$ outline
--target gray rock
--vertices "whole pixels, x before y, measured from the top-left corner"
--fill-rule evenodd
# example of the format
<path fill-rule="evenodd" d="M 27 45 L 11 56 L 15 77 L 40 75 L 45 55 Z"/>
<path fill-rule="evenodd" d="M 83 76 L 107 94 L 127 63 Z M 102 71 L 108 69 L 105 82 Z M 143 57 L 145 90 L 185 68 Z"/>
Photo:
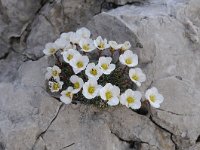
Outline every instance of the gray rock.
<path fill-rule="evenodd" d="M 199 90 L 198 90 L 193 87 L 186 81 L 177 79 L 178 78 L 172 77 L 167 77 L 156 81 L 154 85 L 156 85 L 163 93 L 167 102 L 163 103 L 163 105 L 161 109 L 157 110 L 156 114 L 154 119 L 161 125 L 173 133 L 181 138 L 186 141 L 188 140 L 193 144 L 195 143 L 199 135 L 200 129 L 199 121 L 200 119 L 198 109 L 199 111 L 199 107 L 198 103 L 200 94 Z M 181 145 L 184 146 L 185 142 Z"/>
<path fill-rule="evenodd" d="M 0 59 L 6 59 L 9 49 L 9 48 L 7 44 L 8 43 L 3 42 L 5 41 L 0 40 L 0 49 L 1 47 Z"/>
<path fill-rule="evenodd" d="M 60 103 L 56 101 L 52 98 L 45 92 L 44 85 L 44 70 L 47 64 L 44 58 L 36 62 L 27 62 L 22 65 L 19 70 L 18 80 L 16 80 L 12 83 L 8 83 L 4 82 L 0 83 L 0 96 L 1 94 L 0 103 L 0 112 L 1 110 L 0 119 L 0 126 L 2 138 L 4 142 L 3 145 L 9 150 L 19 149 L 26 150 L 32 148 L 39 134 L 46 130 L 50 123 L 57 113 L 59 106 L 60 108 Z"/>
<path fill-rule="evenodd" d="M 26 0 L 18 2 L 16 1 L 8 1 L 2 0 L 0 3 L 0 39 L 0 59 L 4 59 L 8 53 L 12 53 L 8 59 L 9 60 L 2 60 L 1 70 L 5 70 L 0 78 L 7 78 L 6 81 L 13 80 L 16 73 L 16 70 L 22 62 L 21 60 L 24 56 L 30 60 L 36 60 L 42 57 L 43 53 L 44 45 L 49 42 L 53 42 L 59 36 L 61 32 L 72 30 L 78 27 L 82 26 L 96 14 L 101 12 L 101 5 L 103 2 L 103 0 L 99 1 L 84 1 L 80 0 L 72 1 L 63 0 L 49 1 L 26 1 Z M 17 58 L 20 54 L 20 59 L 12 58 L 13 54 L 10 50 L 17 52 Z M 12 59 L 11 65 L 8 65 Z"/>
<path fill-rule="evenodd" d="M 1 82 L 0 87 L 0 93 L 1 97 L 0 106 L 1 113 L 0 118 L 0 125 L 3 144 L 8 150 L 15 149 L 53 149 L 60 149 L 66 147 L 70 147 L 73 149 L 116 149 L 125 150 L 133 148 L 144 147 L 143 143 L 147 143 L 148 147 L 161 149 L 165 147 L 167 149 L 174 149 L 174 145 L 170 138 L 170 134 L 164 131 L 152 123 L 147 117 L 139 115 L 124 107 L 111 108 L 107 110 L 100 110 L 92 106 L 80 105 L 74 106 L 76 105 L 60 105 L 60 102 L 49 96 L 46 92 L 44 74 L 49 61 L 45 58 L 42 58 L 37 61 L 27 61 L 21 65 L 18 71 L 17 79 L 12 83 Z M 154 136 L 152 139 L 152 132 Z"/>
<path fill-rule="evenodd" d="M 113 4 L 119 5 L 132 4 L 133 3 L 134 4 L 138 3 L 142 3 L 146 1 L 147 0 L 106 0 L 106 2 L 115 3 Z"/>
<path fill-rule="evenodd" d="M 93 16 L 101 11 L 101 5 L 104 1 L 84 1 L 78 0 L 74 1 L 58 0 L 47 3 L 43 6 L 37 15 L 34 14 L 41 6 L 39 1 L 33 3 L 33 1 L 28 2 L 6 1 L 0 0 L 0 44 L 1 48 L 0 73 L 0 149 L 14 150 L 16 149 L 25 150 L 29 149 L 40 150 L 51 149 L 49 150 L 70 149 L 78 150 L 91 149 L 126 150 L 130 149 L 155 150 L 164 149 L 162 150 L 184 149 L 199 150 L 199 145 L 200 123 L 199 112 L 200 80 L 199 76 L 200 60 L 199 39 L 200 32 L 199 9 L 200 5 L 198 0 L 177 0 L 173 1 L 165 0 L 151 0 L 147 3 L 137 6 L 132 5 L 120 7 L 106 13 L 102 13 L 94 17 Z M 140 115 L 122 106 L 100 110 L 93 106 L 79 105 L 63 105 L 57 100 L 51 97 L 46 91 L 46 83 L 44 79 L 44 75 L 46 68 L 49 64 L 48 60 L 44 58 L 39 59 L 42 55 L 42 48 L 46 42 L 52 41 L 59 36 L 60 32 L 72 30 L 84 25 L 88 20 L 92 20 L 87 26 L 92 32 L 94 36 L 101 35 L 106 38 L 123 42 L 127 40 L 131 42 L 133 51 L 139 55 L 140 67 L 142 67 L 148 78 L 146 83 L 141 87 L 141 91 L 147 89 L 150 85 L 158 87 L 159 91 L 164 95 L 165 100 L 160 109 L 152 109 L 152 114 L 151 118 Z M 27 48 L 22 54 L 21 44 L 25 38 Z M 131 1 L 110 1 L 119 5 Z M 25 3 L 29 3 L 24 11 L 19 11 Z M 6 9 L 17 5 L 11 10 Z M 28 22 L 33 18 L 33 23 Z M 9 56 L 4 57 L 7 52 Z M 8 52 L 10 48 L 13 52 Z"/>
<path fill-rule="evenodd" d="M 1 76 L 0 77 L 0 81 L 5 82 L 12 81 L 16 79 L 16 73 L 19 67 L 23 62 L 24 58 L 23 56 L 17 53 L 11 52 L 10 52 L 6 55 L 8 56 L 4 59 L 1 59 L 0 62 L 0 72 Z"/>
<path fill-rule="evenodd" d="M 178 144 L 179 148 L 183 148 L 187 149 L 188 145 L 194 144 L 199 135 L 200 124 L 199 119 L 199 107 L 198 103 L 199 91 L 200 73 L 197 68 L 200 68 L 200 54 L 198 41 L 200 32 L 199 28 L 198 15 L 197 11 L 200 5 L 196 5 L 199 1 L 191 0 L 186 2 L 181 0 L 179 1 L 152 1 L 149 5 L 137 6 L 126 6 L 118 8 L 107 13 L 103 13 L 95 17 L 88 25 L 96 35 L 100 34 L 109 39 L 115 37 L 119 42 L 123 42 L 129 39 L 132 45 L 132 50 L 138 54 L 141 65 L 147 75 L 147 82 L 140 88 L 144 90 L 150 85 L 157 86 L 161 93 L 163 93 L 165 100 L 160 110 L 153 110 L 153 118 L 156 123 L 172 133 L 175 141 Z M 141 43 L 138 46 L 137 43 Z"/>
<path fill-rule="evenodd" d="M 0 72 L 1 76 L 0 77 L 0 81 L 11 81 L 15 78 L 16 74 L 16 71 L 22 63 L 24 58 L 20 53 L 22 53 L 22 52 L 26 46 L 24 43 L 26 39 L 25 38 L 27 32 L 26 30 L 31 21 L 41 6 L 40 2 L 42 1 L 40 0 L 36 1 L 32 0 L 21 0 L 20 2 L 16 0 L 0 0 L 0 68 Z M 16 53 L 12 52 L 14 51 L 18 53 Z"/>
<path fill-rule="evenodd" d="M 90 107 L 82 105 L 79 105 L 74 108 L 71 106 L 64 106 L 60 111 L 58 116 L 51 126 L 43 136 L 47 149 L 53 150 L 56 149 L 61 149 L 65 147 L 76 150 L 89 150 L 95 149 L 102 150 L 106 149 L 119 150 L 126 150 L 134 148 L 138 149 L 142 147 L 142 143 L 146 143 L 150 147 L 160 149 L 174 149 L 174 145 L 170 139 L 169 134 L 163 131 L 153 124 L 149 119 L 144 116 L 140 116 L 132 111 L 125 108 L 126 107 L 109 108 L 109 110 L 100 110 L 92 106 Z"/>
<path fill-rule="evenodd" d="M 28 23 L 34 16 L 40 7 L 40 0 L 36 1 L 32 0 L 28 1 L 29 0 L 23 0 L 19 2 L 20 1 L 14 0 L 1 0 L 0 3 L 0 16 L 1 20 L 0 25 L 0 32 L 1 38 L 3 38 L 7 43 L 13 37 L 20 37 L 22 33 L 25 29 Z"/>
<path fill-rule="evenodd" d="M 44 49 L 44 45 L 48 42 L 53 42 L 59 36 L 61 32 L 67 32 L 72 30 L 76 30 L 78 27 L 82 27 L 83 26 L 90 20 L 91 20 L 94 15 L 100 13 L 101 11 L 101 5 L 103 2 L 103 0 L 89 0 L 85 1 L 81 0 L 57 0 L 52 3 L 48 3 L 41 11 L 39 16 L 35 19 L 32 25 L 31 31 L 27 39 L 27 46 L 28 48 L 27 53 L 28 53 L 34 56 L 35 52 L 41 57 L 43 55 L 42 50 L 43 49 L 38 49 L 37 52 L 35 51 L 31 50 L 33 49 L 35 50 L 35 47 L 42 46 L 43 46 Z"/>

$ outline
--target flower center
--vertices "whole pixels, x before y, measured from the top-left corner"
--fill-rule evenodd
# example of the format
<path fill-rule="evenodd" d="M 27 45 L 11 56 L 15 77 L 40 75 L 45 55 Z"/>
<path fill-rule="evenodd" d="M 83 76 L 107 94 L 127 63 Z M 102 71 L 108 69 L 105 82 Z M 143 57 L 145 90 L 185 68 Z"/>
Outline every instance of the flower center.
<path fill-rule="evenodd" d="M 70 54 L 67 56 L 67 60 L 70 61 L 73 57 L 74 56 Z"/>
<path fill-rule="evenodd" d="M 89 44 L 84 44 L 83 47 L 84 50 L 87 51 L 90 49 Z"/>
<path fill-rule="evenodd" d="M 97 70 L 93 68 L 92 68 L 90 72 L 92 75 L 96 76 L 97 74 Z"/>
<path fill-rule="evenodd" d="M 155 95 L 151 95 L 150 96 L 149 95 L 150 101 L 155 102 L 156 100 L 156 96 Z"/>
<path fill-rule="evenodd" d="M 55 70 L 53 70 L 52 73 L 53 76 L 58 76 L 58 72 Z"/>
<path fill-rule="evenodd" d="M 88 88 L 88 92 L 89 94 L 93 94 L 95 91 L 95 87 L 93 86 L 89 86 Z"/>
<path fill-rule="evenodd" d="M 135 98 L 129 96 L 127 99 L 128 104 L 134 103 L 135 102 Z"/>
<path fill-rule="evenodd" d="M 66 95 L 67 97 L 71 98 L 71 92 L 67 92 Z"/>
<path fill-rule="evenodd" d="M 74 83 L 74 87 L 75 89 L 79 89 L 80 88 L 80 84 L 81 83 L 78 82 Z"/>
<path fill-rule="evenodd" d="M 105 70 L 109 69 L 108 68 L 108 64 L 102 64 L 101 67 Z"/>
<path fill-rule="evenodd" d="M 60 87 L 58 83 L 53 83 L 53 88 L 52 86 L 53 90 L 58 90 Z"/>
<path fill-rule="evenodd" d="M 78 68 L 82 68 L 83 66 L 83 62 L 82 61 L 78 61 L 77 64 L 77 65 Z"/>
<path fill-rule="evenodd" d="M 130 58 L 128 58 L 125 60 L 126 64 L 132 64 L 132 59 Z"/>
<path fill-rule="evenodd" d="M 100 42 L 98 46 L 98 48 L 104 48 L 105 46 L 103 42 Z"/>
<path fill-rule="evenodd" d="M 51 54 L 55 53 L 56 49 L 55 48 L 51 48 L 50 51 L 50 53 L 53 53 Z"/>
<path fill-rule="evenodd" d="M 112 46 L 110 49 L 111 53 L 114 53 L 115 50 Z"/>
<path fill-rule="evenodd" d="M 132 77 L 133 80 L 138 81 L 139 80 L 139 76 L 136 74 L 135 73 Z"/>
<path fill-rule="evenodd" d="M 105 95 L 107 100 L 109 100 L 113 97 L 112 92 L 108 91 L 105 93 Z"/>

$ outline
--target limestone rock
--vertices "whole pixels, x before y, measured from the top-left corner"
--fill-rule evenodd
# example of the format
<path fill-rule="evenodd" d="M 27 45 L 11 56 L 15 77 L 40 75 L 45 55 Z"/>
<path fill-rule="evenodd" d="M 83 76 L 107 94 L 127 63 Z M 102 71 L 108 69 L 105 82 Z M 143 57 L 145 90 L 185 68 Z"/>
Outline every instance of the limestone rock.
<path fill-rule="evenodd" d="M 8 43 L 3 42 L 5 41 L 0 40 L 0 46 L 1 50 L 0 59 L 4 59 L 7 55 L 9 50 L 9 48 L 7 44 Z"/>
<path fill-rule="evenodd" d="M 149 119 L 144 116 L 140 116 L 132 111 L 125 108 L 126 107 L 109 108 L 109 110 L 100 110 L 92 106 L 91 107 L 80 105 L 74 108 L 71 106 L 65 106 L 61 109 L 59 114 L 56 119 L 51 126 L 43 136 L 43 140 L 45 141 L 47 149 L 53 150 L 56 149 L 61 149 L 64 147 L 69 146 L 70 149 L 79 150 L 97 149 L 100 150 L 108 149 L 117 150 L 127 150 L 133 148 L 138 149 L 143 145 L 140 143 L 145 143 L 149 146 L 156 149 L 174 149 L 174 145 L 170 139 L 169 134 L 163 131 L 153 124 Z"/>
<path fill-rule="evenodd" d="M 151 1 L 149 5 L 135 6 L 123 6 L 109 12 L 95 16 L 93 20 L 88 25 L 96 35 L 100 34 L 109 39 L 115 37 L 119 42 L 123 42 L 128 39 L 132 45 L 132 49 L 138 54 L 141 65 L 147 75 L 147 82 L 140 88 L 144 90 L 150 85 L 157 86 L 161 93 L 163 93 L 165 100 L 160 110 L 153 110 L 154 117 L 153 118 L 156 123 L 175 135 L 177 136 L 175 141 L 179 144 L 179 148 L 186 148 L 189 144 L 194 144 L 200 132 L 199 111 L 198 112 L 199 107 L 198 102 L 199 93 L 200 71 L 196 68 L 200 68 L 200 54 L 198 40 L 192 40 L 194 35 L 198 39 L 200 34 L 197 9 L 198 10 L 200 5 L 194 5 L 200 2 L 196 0 L 184 1 L 160 1 L 157 0 Z"/>
<path fill-rule="evenodd" d="M 16 0 L 1 0 L 0 3 L 0 20 L 1 18 L 0 25 L 0 32 L 1 40 L 9 44 L 10 41 L 12 37 L 20 37 L 23 32 L 28 24 L 40 7 L 40 0 L 36 1 L 32 0 L 29 1 L 25 0 L 20 1 L 20 2 Z"/>
<path fill-rule="evenodd" d="M 79 27 L 81 27 L 85 25 L 89 20 L 91 20 L 94 15 L 100 13 L 101 11 L 101 5 L 103 2 L 103 0 L 86 0 L 88 1 L 80 0 L 57 0 L 52 3 L 48 3 L 41 11 L 39 16 L 35 19 L 32 25 L 32 29 L 27 39 L 27 46 L 28 48 L 27 53 L 34 55 L 37 50 L 37 53 L 39 57 L 43 56 L 42 49 L 47 42 L 52 42 L 57 38 L 58 38 L 61 32 L 65 32 L 73 30 L 75 30 Z M 38 48 L 39 46 L 41 46 L 39 50 Z M 35 46 L 37 49 L 36 51 Z M 35 51 L 32 50 L 34 49 Z"/>
<path fill-rule="evenodd" d="M 134 3 L 138 3 L 136 2 L 141 3 L 145 1 L 146 0 L 106 0 L 106 2 L 114 3 L 114 4 L 118 5 L 122 5 Z"/>
<path fill-rule="evenodd" d="M 81 0 L 68 0 L 42 1 L 42 6 L 39 1 L 23 1 L 21 2 L 0 0 L 0 47 L 1 45 L 0 63 L 0 149 L 11 150 L 30 150 L 28 149 L 38 150 L 53 149 L 51 150 L 67 149 L 82 150 L 86 149 L 125 150 L 131 149 L 154 150 L 160 150 L 186 149 L 199 150 L 200 119 L 199 117 L 200 75 L 199 69 L 200 65 L 199 34 L 200 36 L 199 0 L 176 0 L 172 1 L 166 0 L 151 0 L 140 5 L 128 5 L 106 12 L 100 14 L 103 1 Z M 46 67 L 50 65 L 47 59 L 41 57 L 43 48 L 45 43 L 52 41 L 59 36 L 60 32 L 72 30 L 84 25 L 88 20 L 92 20 L 87 25 L 92 32 L 94 36 L 100 35 L 110 40 L 112 39 L 118 42 L 130 41 L 132 45 L 132 50 L 139 55 L 140 66 L 147 75 L 148 81 L 139 89 L 143 90 L 147 89 L 150 85 L 158 87 L 159 91 L 164 95 L 165 100 L 160 109 L 152 109 L 152 117 L 144 116 L 138 114 L 126 108 L 121 106 L 104 110 L 99 110 L 93 106 L 79 105 L 81 104 L 62 105 L 58 100 L 51 97 L 46 91 L 44 75 Z M 16 52 L 17 47 L 17 43 L 21 43 L 24 37 L 26 50 L 22 49 Z M 117 5 L 134 2 L 122 0 L 113 1 L 109 0 Z M 21 9 L 24 5 L 28 6 L 25 10 Z M 15 8 L 8 10 L 6 9 L 15 6 Z M 40 9 L 39 13 L 34 13 Z M 29 23 L 30 19 L 34 22 Z"/>
<path fill-rule="evenodd" d="M 0 62 L 0 81 L 5 82 L 12 81 L 16 79 L 16 74 L 17 70 L 22 63 L 23 63 L 24 57 L 18 54 L 13 52 L 9 52 L 7 57 L 5 59 L 1 59 Z"/>
<path fill-rule="evenodd" d="M 0 103 L 0 112 L 1 110 L 0 119 L 0 123 L 2 140 L 4 147 L 9 150 L 20 149 L 24 150 L 31 149 L 35 142 L 38 135 L 46 129 L 54 117 L 58 110 L 60 103 L 56 101 L 52 98 L 45 92 L 44 85 L 42 81 L 44 81 L 43 67 L 44 65 L 46 69 L 46 62 L 44 58 L 36 62 L 28 62 L 22 65 L 19 70 L 19 78 L 12 83 L 8 83 L 4 82 L 0 83 L 0 96 L 1 94 Z"/>
<path fill-rule="evenodd" d="M 92 106 L 80 105 L 75 106 L 73 105 L 65 106 L 67 105 L 62 105 L 56 100 L 48 95 L 45 91 L 45 83 L 44 74 L 49 61 L 45 58 L 42 58 L 36 61 L 27 61 L 21 65 L 18 71 L 17 80 L 13 81 L 13 83 L 0 83 L 0 93 L 1 97 L 0 106 L 1 113 L 0 118 L 1 135 L 3 143 L 2 144 L 7 150 L 16 149 L 20 149 L 24 150 L 29 149 L 61 149 L 65 147 L 70 147 L 73 149 L 101 149 L 126 150 L 134 148 L 144 147 L 144 143 L 153 149 L 161 149 L 165 147 L 167 149 L 174 149 L 174 145 L 170 138 L 170 134 L 164 131 L 155 125 L 145 116 L 141 116 L 130 110 L 124 107 L 110 108 L 107 110 L 100 110 Z M 153 140 L 152 139 L 152 134 L 154 135 Z"/>

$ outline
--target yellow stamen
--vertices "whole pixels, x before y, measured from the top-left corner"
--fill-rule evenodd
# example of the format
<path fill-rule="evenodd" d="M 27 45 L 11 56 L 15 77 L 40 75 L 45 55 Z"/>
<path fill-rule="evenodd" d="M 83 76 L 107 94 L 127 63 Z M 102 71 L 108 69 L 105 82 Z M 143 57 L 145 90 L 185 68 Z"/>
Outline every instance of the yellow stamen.
<path fill-rule="evenodd" d="M 76 64 L 78 68 L 82 68 L 83 66 L 83 62 L 82 61 L 78 61 L 77 64 Z"/>
<path fill-rule="evenodd" d="M 88 93 L 93 94 L 95 91 L 95 87 L 93 86 L 89 86 L 88 89 Z"/>
<path fill-rule="evenodd" d="M 156 100 L 156 96 L 155 95 L 151 95 L 150 96 L 149 95 L 150 101 L 155 102 Z"/>
<path fill-rule="evenodd" d="M 132 64 L 132 59 L 131 58 L 127 58 L 125 61 L 126 64 Z"/>
<path fill-rule="evenodd" d="M 109 100 L 113 97 L 112 92 L 108 91 L 105 93 L 106 99 L 107 100 Z"/>
<path fill-rule="evenodd" d="M 66 95 L 67 97 L 71 98 L 71 92 L 67 92 Z"/>
<path fill-rule="evenodd" d="M 55 53 L 56 49 L 55 48 L 51 48 L 50 51 L 51 54 Z"/>
<path fill-rule="evenodd" d="M 58 72 L 55 70 L 52 71 L 52 76 L 55 76 L 53 77 L 58 76 Z"/>
<path fill-rule="evenodd" d="M 53 83 L 53 88 L 52 86 L 53 90 L 58 90 L 60 87 L 61 86 L 57 83 Z"/>
<path fill-rule="evenodd" d="M 98 45 L 98 49 L 99 48 L 103 49 L 105 46 L 103 42 L 99 42 L 101 43 Z"/>
<path fill-rule="evenodd" d="M 110 50 L 112 54 L 114 53 L 115 49 L 111 47 Z"/>
<path fill-rule="evenodd" d="M 97 70 L 93 68 L 92 68 L 90 72 L 92 75 L 96 76 L 97 74 Z"/>
<path fill-rule="evenodd" d="M 90 49 L 89 44 L 84 44 L 83 47 L 84 50 L 87 51 Z"/>
<path fill-rule="evenodd" d="M 108 68 L 108 64 L 102 64 L 101 67 L 105 70 L 109 69 Z"/>
<path fill-rule="evenodd" d="M 135 102 L 135 98 L 134 97 L 130 97 L 130 95 L 127 99 L 128 104 L 134 103 Z"/>
<path fill-rule="evenodd" d="M 70 61 L 73 57 L 74 56 L 70 54 L 67 56 L 67 60 Z"/>
<path fill-rule="evenodd" d="M 139 80 L 139 76 L 136 74 L 135 73 L 132 77 L 133 80 L 138 81 Z"/>
<path fill-rule="evenodd" d="M 81 83 L 78 82 L 74 83 L 74 87 L 75 89 L 79 89 L 80 88 L 80 84 Z"/>

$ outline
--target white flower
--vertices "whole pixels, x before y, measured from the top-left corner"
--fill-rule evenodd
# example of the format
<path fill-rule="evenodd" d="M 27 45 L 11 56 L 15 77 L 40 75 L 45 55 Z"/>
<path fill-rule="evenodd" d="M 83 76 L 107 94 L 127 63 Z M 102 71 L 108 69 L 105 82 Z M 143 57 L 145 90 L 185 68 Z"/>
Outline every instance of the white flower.
<path fill-rule="evenodd" d="M 112 83 L 107 83 L 104 87 L 100 89 L 100 97 L 104 100 L 108 101 L 107 103 L 109 104 L 107 105 L 114 106 L 119 104 L 119 99 L 120 91 L 119 87 L 116 86 L 111 84 Z"/>
<path fill-rule="evenodd" d="M 71 49 L 66 51 L 65 51 L 61 54 L 63 54 L 63 59 L 66 63 L 70 63 L 71 60 L 75 58 L 75 56 L 81 55 L 80 54 L 77 50 Z"/>
<path fill-rule="evenodd" d="M 123 54 L 120 55 L 119 59 L 121 63 L 128 66 L 129 67 L 136 67 L 134 66 L 138 65 L 138 56 L 136 54 L 132 54 L 134 53 L 130 50 L 125 51 Z"/>
<path fill-rule="evenodd" d="M 112 60 L 112 58 L 110 57 L 100 57 L 98 63 L 98 65 L 104 74 L 108 74 L 107 75 L 111 73 L 115 68 L 116 67 L 115 64 L 110 64 Z"/>
<path fill-rule="evenodd" d="M 127 89 L 120 97 L 120 102 L 123 106 L 124 105 L 129 108 L 130 107 L 133 109 L 139 109 L 141 106 L 141 100 L 140 102 L 142 95 L 139 91 L 134 91 L 130 89 Z"/>
<path fill-rule="evenodd" d="M 111 46 L 107 43 L 107 39 L 102 39 L 101 35 L 100 37 L 99 35 L 95 41 L 94 39 L 94 44 L 96 47 L 97 48 L 100 50 L 106 49 L 110 47 Z"/>
<path fill-rule="evenodd" d="M 159 95 L 157 88 L 153 87 L 152 88 L 147 90 L 145 94 L 145 98 L 149 101 L 152 106 L 156 108 L 159 108 L 161 103 L 163 102 L 164 98 L 160 93 Z"/>
<path fill-rule="evenodd" d="M 96 48 L 94 44 L 92 39 L 81 39 L 79 43 L 80 46 L 82 51 L 86 52 L 90 52 L 94 50 Z"/>
<path fill-rule="evenodd" d="M 69 32 L 65 33 L 62 33 L 60 36 L 60 38 L 62 38 L 68 41 L 70 41 L 70 38 L 73 33 L 74 32 Z"/>
<path fill-rule="evenodd" d="M 70 65 L 71 65 L 75 74 L 77 74 L 86 68 L 87 64 L 89 63 L 89 59 L 88 56 L 76 55 L 75 58 L 70 61 Z"/>
<path fill-rule="evenodd" d="M 109 44 L 112 49 L 116 50 L 121 48 L 122 44 L 119 44 L 115 41 L 109 41 Z"/>
<path fill-rule="evenodd" d="M 53 92 L 58 92 L 61 88 L 62 90 L 63 82 L 58 80 L 56 82 L 50 81 L 49 82 L 49 87 L 52 93 Z"/>
<path fill-rule="evenodd" d="M 99 95 L 99 91 L 101 87 L 101 85 L 98 85 L 98 84 L 96 79 L 90 79 L 86 82 L 85 83 L 83 86 L 83 89 L 82 93 L 87 99 L 91 99 L 94 98 Z"/>
<path fill-rule="evenodd" d="M 73 83 L 74 87 L 73 93 L 78 93 L 81 89 L 82 88 L 84 83 L 82 79 L 76 75 L 72 75 L 70 78 L 70 82 Z"/>
<path fill-rule="evenodd" d="M 90 38 L 91 33 L 87 28 L 83 27 L 79 29 L 76 31 L 76 35 L 77 33 L 81 38 L 85 38 L 86 39 Z"/>
<path fill-rule="evenodd" d="M 80 39 L 81 39 L 80 35 L 78 35 L 78 34 L 73 32 L 72 34 L 71 32 L 70 38 L 70 42 L 72 42 L 74 44 L 79 44 Z"/>
<path fill-rule="evenodd" d="M 86 68 L 85 73 L 88 77 L 89 78 L 95 78 L 97 81 L 102 74 L 103 74 L 101 70 L 98 65 L 96 65 L 93 63 L 89 63 Z"/>
<path fill-rule="evenodd" d="M 61 94 L 60 100 L 64 103 L 66 104 L 70 104 L 72 101 L 73 95 L 72 90 L 73 92 L 73 88 L 72 87 L 68 87 L 67 89 L 62 91 Z"/>
<path fill-rule="evenodd" d="M 59 48 L 58 47 L 55 43 L 48 43 L 45 45 L 45 49 L 43 51 L 44 54 L 48 56 L 53 55 L 56 53 Z"/>
<path fill-rule="evenodd" d="M 70 44 L 65 46 L 63 50 L 63 51 L 67 51 L 71 49 L 77 50 L 76 49 L 76 45 L 70 43 Z"/>
<path fill-rule="evenodd" d="M 63 50 L 64 49 L 66 48 L 64 47 L 71 47 L 71 46 L 70 42 L 63 38 L 58 38 L 55 42 L 55 43 L 58 47 L 58 48 Z"/>
<path fill-rule="evenodd" d="M 131 45 L 129 41 L 125 41 L 122 45 L 121 48 L 122 52 L 123 51 L 130 49 Z"/>
<path fill-rule="evenodd" d="M 138 86 L 141 86 L 141 83 L 145 81 L 146 80 L 146 76 L 142 71 L 140 68 L 134 68 L 133 70 L 133 68 L 129 70 L 129 76 L 132 81 Z"/>
<path fill-rule="evenodd" d="M 53 67 L 47 67 L 47 73 L 45 74 L 45 78 L 48 79 L 50 79 L 52 76 L 54 79 L 58 79 L 59 81 L 60 77 L 59 76 L 61 72 L 61 70 L 58 66 L 54 65 Z"/>

